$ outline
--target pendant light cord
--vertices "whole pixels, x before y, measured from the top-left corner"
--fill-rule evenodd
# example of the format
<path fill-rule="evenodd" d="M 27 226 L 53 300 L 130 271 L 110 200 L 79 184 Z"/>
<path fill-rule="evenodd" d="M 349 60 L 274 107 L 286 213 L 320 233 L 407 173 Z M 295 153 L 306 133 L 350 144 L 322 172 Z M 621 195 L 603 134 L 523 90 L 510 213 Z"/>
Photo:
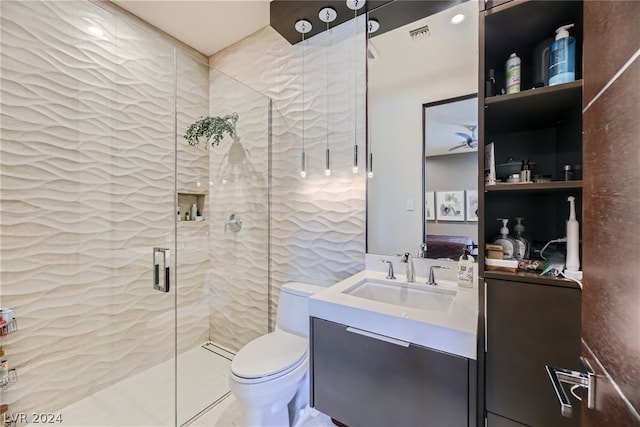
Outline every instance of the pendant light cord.
<path fill-rule="evenodd" d="M 305 60 L 305 44 L 304 31 L 302 34 L 302 146 L 303 156 L 305 149 L 305 124 L 304 126 L 305 118 Z"/>
<path fill-rule="evenodd" d="M 328 53 L 330 41 L 329 32 L 329 20 L 326 24 L 327 35 L 326 58 L 326 77 L 327 81 L 326 84 L 327 88 L 326 93 L 326 149 L 329 150 L 329 55 Z"/>

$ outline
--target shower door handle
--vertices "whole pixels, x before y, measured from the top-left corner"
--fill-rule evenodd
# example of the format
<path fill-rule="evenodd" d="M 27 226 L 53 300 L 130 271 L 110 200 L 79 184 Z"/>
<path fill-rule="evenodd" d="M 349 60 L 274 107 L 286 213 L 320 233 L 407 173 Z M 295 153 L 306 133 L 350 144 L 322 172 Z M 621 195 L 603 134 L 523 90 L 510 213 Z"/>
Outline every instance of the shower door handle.
<path fill-rule="evenodd" d="M 170 288 L 170 265 L 171 261 L 169 248 L 163 248 L 155 247 L 153 250 L 153 288 L 162 292 L 169 292 Z"/>

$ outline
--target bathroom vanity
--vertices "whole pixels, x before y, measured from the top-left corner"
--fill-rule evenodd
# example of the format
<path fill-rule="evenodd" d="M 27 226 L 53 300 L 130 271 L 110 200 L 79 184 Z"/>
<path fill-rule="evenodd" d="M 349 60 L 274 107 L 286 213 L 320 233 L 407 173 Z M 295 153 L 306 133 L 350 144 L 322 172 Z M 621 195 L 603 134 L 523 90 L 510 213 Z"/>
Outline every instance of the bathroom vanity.
<path fill-rule="evenodd" d="M 403 275 L 389 281 L 382 272 L 363 271 L 316 294 L 310 300 L 311 328 L 310 332 L 311 354 L 310 370 L 311 406 L 347 425 L 388 425 L 459 426 L 476 425 L 476 349 L 477 327 L 477 289 L 461 289 L 452 281 L 441 280 L 438 286 L 426 286 L 426 277 L 418 277 L 415 283 L 407 283 Z"/>

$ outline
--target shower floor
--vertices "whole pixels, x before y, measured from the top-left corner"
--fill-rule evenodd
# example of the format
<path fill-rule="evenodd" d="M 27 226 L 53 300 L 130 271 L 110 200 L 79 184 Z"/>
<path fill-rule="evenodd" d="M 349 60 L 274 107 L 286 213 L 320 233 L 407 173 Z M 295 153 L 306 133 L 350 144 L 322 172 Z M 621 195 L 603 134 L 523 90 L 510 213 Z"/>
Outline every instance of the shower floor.
<path fill-rule="evenodd" d="M 173 426 L 175 422 L 173 386 L 175 382 L 173 360 L 168 360 L 89 396 L 58 411 L 62 417 L 62 422 L 56 425 L 90 427 L 107 426 L 114 427 L 119 426 L 144 427 Z M 229 394 L 228 377 L 233 354 L 211 343 L 207 343 L 180 354 L 177 359 L 178 379 L 177 413 L 178 425 L 184 424 L 197 417 Z"/>

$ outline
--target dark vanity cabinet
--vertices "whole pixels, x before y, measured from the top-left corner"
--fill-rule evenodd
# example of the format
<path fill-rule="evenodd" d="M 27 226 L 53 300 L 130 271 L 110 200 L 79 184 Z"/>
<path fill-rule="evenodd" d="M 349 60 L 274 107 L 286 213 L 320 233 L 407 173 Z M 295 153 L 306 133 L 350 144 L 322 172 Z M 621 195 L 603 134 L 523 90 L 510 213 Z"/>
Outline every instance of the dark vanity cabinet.
<path fill-rule="evenodd" d="M 545 369 L 546 365 L 578 370 L 578 357 L 580 350 L 581 293 L 577 284 L 550 285 L 518 281 L 487 279 L 485 288 L 487 314 L 486 319 L 486 340 L 487 350 L 485 355 L 486 385 L 486 395 L 487 427 L 528 425 L 544 427 L 560 426 L 579 426 L 579 402 L 572 398 L 574 413 L 572 418 L 561 417 L 559 404 Z"/>
<path fill-rule="evenodd" d="M 312 317 L 311 326 L 311 361 L 310 370 L 311 392 L 311 406 L 348 426 L 415 426 L 452 427 L 475 426 L 475 387 L 476 365 L 474 360 L 395 340 L 356 330 L 340 324 Z"/>
<path fill-rule="evenodd" d="M 560 416 L 560 406 L 545 369 L 545 365 L 576 369 L 580 354 L 580 315 L 581 291 L 577 284 L 561 277 L 539 276 L 539 272 L 506 272 L 488 271 L 485 267 L 485 244 L 493 242 L 500 229 L 498 218 L 508 218 L 511 234 L 518 217 L 524 218 L 525 232 L 539 250 L 548 241 L 565 237 L 569 209 L 568 196 L 575 197 L 578 222 L 582 225 L 582 46 L 583 22 L 581 1 L 486 1 L 480 12 L 480 77 L 478 170 L 485 170 L 486 148 L 493 144 L 496 165 L 527 160 L 531 163 L 534 182 L 485 184 L 483 175 L 479 176 L 479 264 L 482 287 L 480 294 L 481 320 L 485 326 L 479 346 L 479 401 L 488 427 L 510 427 L 523 426 L 546 427 L 579 425 L 579 405 L 574 398 L 573 419 Z M 576 26 L 568 31 L 576 39 L 575 58 L 575 81 L 549 86 L 540 84 L 540 66 L 545 50 L 553 40 L 557 27 L 572 23 Z M 503 94 L 506 84 L 505 64 L 513 52 L 521 59 L 520 93 Z M 564 165 L 570 165 L 573 174 L 565 180 Z M 495 79 L 495 91 L 490 93 L 491 84 L 485 85 L 492 75 Z"/>

